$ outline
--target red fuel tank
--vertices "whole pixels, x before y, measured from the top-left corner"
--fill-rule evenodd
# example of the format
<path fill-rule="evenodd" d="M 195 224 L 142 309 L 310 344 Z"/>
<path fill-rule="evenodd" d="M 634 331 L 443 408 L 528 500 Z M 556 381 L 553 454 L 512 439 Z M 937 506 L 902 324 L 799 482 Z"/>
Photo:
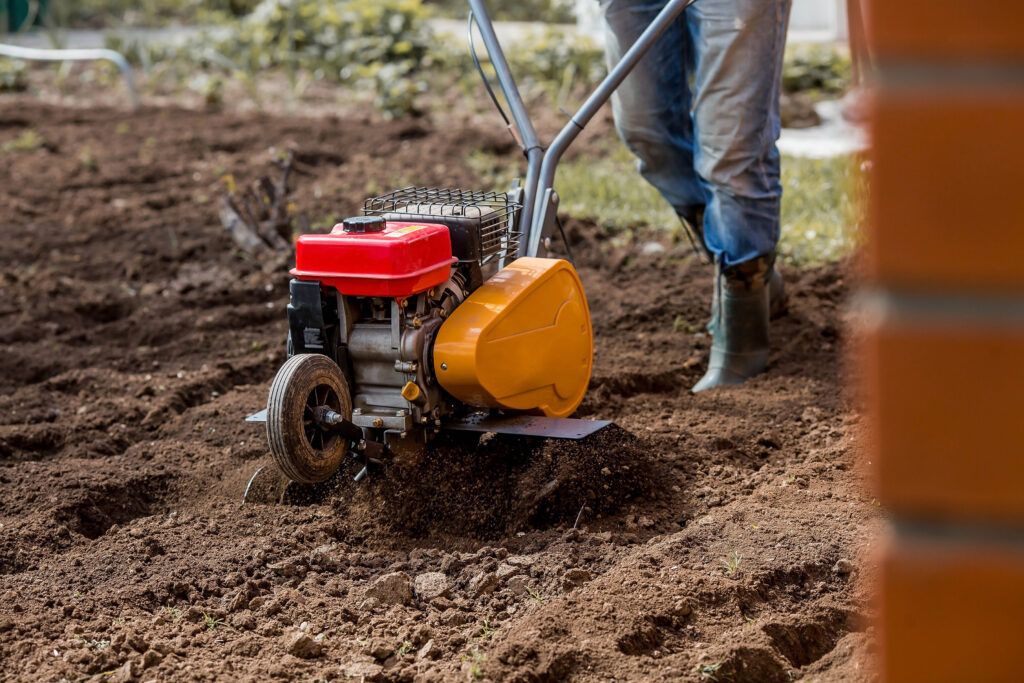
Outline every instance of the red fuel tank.
<path fill-rule="evenodd" d="M 380 217 L 363 216 L 344 220 L 325 235 L 306 234 L 299 237 L 296 246 L 296 267 L 289 272 L 298 280 L 314 280 L 335 288 L 343 295 L 406 298 L 443 283 L 449 278 L 451 267 L 458 260 L 453 257 L 449 230 L 445 225 L 384 220 Z"/>

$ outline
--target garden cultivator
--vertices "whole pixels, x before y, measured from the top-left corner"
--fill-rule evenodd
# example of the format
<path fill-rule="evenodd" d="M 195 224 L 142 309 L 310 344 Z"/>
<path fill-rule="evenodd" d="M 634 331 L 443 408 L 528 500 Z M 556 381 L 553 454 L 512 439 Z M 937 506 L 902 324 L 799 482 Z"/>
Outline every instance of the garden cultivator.
<path fill-rule="evenodd" d="M 288 308 L 288 356 L 272 383 L 266 410 L 249 417 L 249 421 L 265 421 L 274 466 L 257 471 L 246 490 L 246 500 L 280 500 L 291 482 L 314 485 L 333 476 L 347 456 L 359 460 L 358 480 L 375 464 L 389 461 L 414 464 L 440 431 L 487 432 L 580 439 L 610 423 L 569 418 L 584 398 L 592 370 L 592 329 L 584 288 L 573 266 L 567 260 L 541 257 L 556 227 L 558 198 L 552 188 L 556 166 L 565 150 L 663 30 L 690 2 L 673 0 L 586 101 L 546 151 L 540 144 L 481 0 L 471 0 L 470 28 L 478 26 L 513 119 L 498 107 L 527 157 L 525 183 L 505 193 L 411 187 L 366 200 L 363 215 L 346 219 L 328 234 L 299 236 Z M 494 102 L 499 103 L 485 77 L 484 82 Z"/>

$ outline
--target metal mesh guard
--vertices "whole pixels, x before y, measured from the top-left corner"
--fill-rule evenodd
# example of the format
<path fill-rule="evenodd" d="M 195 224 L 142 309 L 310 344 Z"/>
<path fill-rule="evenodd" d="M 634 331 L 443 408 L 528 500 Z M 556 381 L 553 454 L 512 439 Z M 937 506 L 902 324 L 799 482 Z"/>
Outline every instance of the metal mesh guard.
<path fill-rule="evenodd" d="M 520 205 L 510 201 L 505 193 L 474 191 L 450 188 L 426 188 L 408 187 L 365 200 L 363 214 L 406 218 L 421 220 L 430 217 L 458 217 L 473 221 L 480 235 L 481 253 L 480 264 L 509 255 L 514 256 L 518 250 L 520 236 L 515 227 L 515 217 Z"/>

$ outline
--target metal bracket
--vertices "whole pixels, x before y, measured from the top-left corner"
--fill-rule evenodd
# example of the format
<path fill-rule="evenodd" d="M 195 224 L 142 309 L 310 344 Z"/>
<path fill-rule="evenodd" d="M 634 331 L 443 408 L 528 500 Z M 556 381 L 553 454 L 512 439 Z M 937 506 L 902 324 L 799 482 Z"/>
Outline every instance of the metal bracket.
<path fill-rule="evenodd" d="M 569 418 L 557 418 L 523 415 L 492 415 L 488 413 L 474 413 L 459 420 L 449 421 L 442 424 L 443 430 L 477 432 L 484 433 L 489 432 L 522 436 L 534 436 L 547 438 L 581 440 L 610 425 L 612 421 L 602 420 L 588 420 Z"/>

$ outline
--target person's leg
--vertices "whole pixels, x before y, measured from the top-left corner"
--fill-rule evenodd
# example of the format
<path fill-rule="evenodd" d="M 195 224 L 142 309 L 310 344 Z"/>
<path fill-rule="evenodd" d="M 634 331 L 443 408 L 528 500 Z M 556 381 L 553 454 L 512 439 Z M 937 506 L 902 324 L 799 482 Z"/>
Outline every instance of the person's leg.
<path fill-rule="evenodd" d="M 780 130 L 778 103 L 785 38 L 791 0 L 700 0 L 687 10 L 687 29 L 695 49 L 693 67 L 695 86 L 694 115 L 696 144 L 694 164 L 710 198 L 704 216 L 704 238 L 717 263 L 716 291 L 709 328 L 713 338 L 708 371 L 692 390 L 696 392 L 742 382 L 764 370 L 769 356 L 768 331 L 771 302 L 770 289 L 780 293 L 781 280 L 774 270 L 774 254 L 779 235 L 781 188 L 779 155 L 776 144 Z"/>
<path fill-rule="evenodd" d="M 709 200 L 704 219 L 706 245 L 726 268 L 774 252 L 779 237 L 781 188 L 779 155 L 776 143 L 780 132 L 779 95 L 786 33 L 791 0 L 699 0 L 686 11 L 688 33 L 694 48 L 694 121 L 697 144 L 694 153 L 696 169 L 706 187 Z"/>
<path fill-rule="evenodd" d="M 616 127 L 621 138 L 638 160 L 638 169 L 642 176 L 656 188 L 676 211 L 694 227 L 699 228 L 699 216 L 706 202 L 705 188 L 695 172 L 691 98 L 686 65 L 692 61 L 692 48 L 684 21 L 679 21 L 670 26 L 624 81 L 611 99 Z M 615 64 L 665 5 L 667 0 L 601 0 L 606 24 L 606 54 L 610 65 Z"/>

